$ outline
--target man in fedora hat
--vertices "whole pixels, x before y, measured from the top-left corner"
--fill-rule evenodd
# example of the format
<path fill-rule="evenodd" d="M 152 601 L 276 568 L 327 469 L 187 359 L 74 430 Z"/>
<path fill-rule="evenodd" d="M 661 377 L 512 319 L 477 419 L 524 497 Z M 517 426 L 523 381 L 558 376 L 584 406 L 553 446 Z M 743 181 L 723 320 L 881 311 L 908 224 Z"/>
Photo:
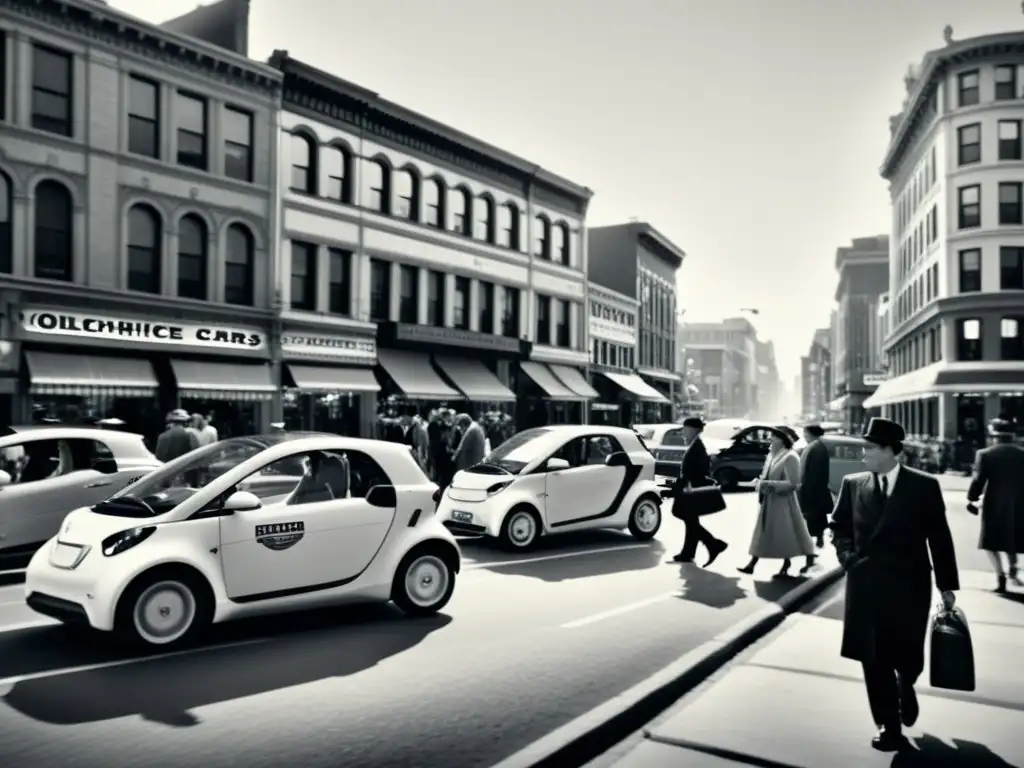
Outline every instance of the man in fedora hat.
<path fill-rule="evenodd" d="M 1017 555 L 1024 552 L 1024 447 L 1014 444 L 1015 436 L 1012 425 L 1007 420 L 995 419 L 989 425 L 989 431 L 995 440 L 994 444 L 977 452 L 972 480 L 968 492 L 968 510 L 977 515 L 976 502 L 984 495 L 981 513 L 981 528 L 979 548 L 986 550 L 997 574 L 996 592 L 1006 592 L 1008 579 L 1017 586 L 1024 586 L 1018 574 Z M 1004 571 L 1000 554 L 1005 552 L 1007 565 Z"/>
<path fill-rule="evenodd" d="M 172 410 L 166 417 L 167 428 L 158 438 L 155 450 L 155 457 L 162 462 L 166 463 L 185 454 L 199 446 L 198 440 L 194 432 L 188 428 L 191 422 L 191 415 L 183 409 Z"/>
<path fill-rule="evenodd" d="M 681 461 L 679 474 L 674 485 L 674 500 L 673 514 L 683 520 L 686 530 L 683 546 L 679 553 L 672 558 L 675 563 L 690 563 L 695 559 L 698 544 L 703 544 L 710 555 L 704 566 L 710 566 L 727 548 L 728 544 L 712 535 L 702 524 L 698 515 L 688 514 L 683 492 L 686 487 L 694 488 L 709 485 L 711 472 L 709 456 L 700 435 L 704 428 L 704 422 L 698 417 L 688 417 L 683 422 L 683 432 L 688 444 Z"/>
<path fill-rule="evenodd" d="M 959 584 L 955 551 L 939 483 L 934 477 L 901 464 L 898 459 L 906 435 L 902 426 L 888 419 L 872 418 L 863 436 L 866 441 L 863 460 L 868 471 L 845 476 L 830 524 L 839 561 L 847 573 L 842 656 L 862 663 L 871 712 L 879 729 L 871 745 L 881 751 L 898 751 L 906 744 L 901 727 L 914 725 L 920 712 L 913 686 L 924 668 L 924 647 L 927 634 L 932 591 L 932 565 L 943 604 L 951 610 Z"/>
<path fill-rule="evenodd" d="M 833 505 L 833 498 L 829 488 L 830 470 L 830 458 L 827 447 L 819 440 L 824 434 L 824 430 L 817 424 L 806 424 L 803 429 L 806 446 L 801 454 L 801 475 L 798 493 L 798 501 L 810 534 L 815 539 L 818 549 L 824 546 L 824 533 Z"/>

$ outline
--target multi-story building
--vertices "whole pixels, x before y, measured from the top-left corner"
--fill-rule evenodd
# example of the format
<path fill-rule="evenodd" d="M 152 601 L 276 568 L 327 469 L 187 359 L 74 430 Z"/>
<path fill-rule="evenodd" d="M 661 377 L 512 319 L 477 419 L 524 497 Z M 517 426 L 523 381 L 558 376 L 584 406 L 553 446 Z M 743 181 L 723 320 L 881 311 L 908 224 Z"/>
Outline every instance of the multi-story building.
<path fill-rule="evenodd" d="M 686 253 L 648 223 L 632 221 L 624 224 L 590 228 L 588 232 L 588 276 L 591 281 L 637 300 L 639 305 L 635 362 L 637 376 L 628 379 L 618 376 L 612 378 L 600 372 L 594 384 L 606 399 L 613 398 L 629 406 L 631 423 L 670 421 L 674 415 L 674 403 L 681 379 L 677 371 L 677 331 L 676 278 Z"/>
<path fill-rule="evenodd" d="M 605 287 L 590 279 L 588 285 L 590 358 L 590 370 L 593 375 L 600 371 L 613 380 L 636 377 L 635 371 L 637 339 L 638 302 L 635 297 Z M 629 413 L 622 403 L 592 400 L 590 404 L 592 423 L 628 424 Z"/>
<path fill-rule="evenodd" d="M 986 422 L 999 414 L 1022 424 L 1024 383 L 1024 186 L 1024 93 L 1022 89 L 1024 32 L 1003 33 L 957 41 L 947 27 L 945 47 L 927 53 L 921 66 L 907 75 L 904 109 L 890 120 L 892 136 L 880 173 L 890 184 L 893 217 L 890 262 L 891 330 L 885 344 L 892 374 L 873 396 L 871 403 L 905 424 L 908 431 L 983 442 Z"/>
<path fill-rule="evenodd" d="M 694 361 L 690 369 L 706 403 L 705 409 L 708 418 L 728 417 L 741 418 L 755 415 L 758 409 L 757 394 L 758 373 L 756 328 L 744 317 L 735 317 L 719 322 L 686 322 L 681 325 L 680 345 L 684 351 L 684 359 Z"/>
<path fill-rule="evenodd" d="M 808 354 L 801 357 L 800 394 L 801 413 L 804 418 L 812 420 L 825 420 L 829 418 L 828 408 L 832 390 L 831 365 L 832 328 L 818 328 L 814 333 Z"/>
<path fill-rule="evenodd" d="M 516 404 L 519 425 L 584 420 L 584 402 L 595 397 L 582 369 L 589 361 L 584 223 L 591 191 L 506 152 L 389 101 L 374 92 L 316 69 L 278 50 L 270 63 L 283 73 L 280 244 L 279 282 L 284 383 L 289 392 L 285 422 L 319 428 L 339 424 L 365 432 L 379 399 L 411 401 L 424 408 L 444 402 L 479 411 Z M 370 374 L 376 362 L 379 379 Z"/>
<path fill-rule="evenodd" d="M 85 0 L 8 0 L 0 17 L 0 334 L 0 422 L 52 419 L 71 421 L 114 416 L 150 438 L 163 429 L 163 416 L 172 406 L 212 414 L 222 436 L 258 430 L 268 422 L 277 386 L 271 370 L 273 244 L 270 231 L 277 142 L 274 128 L 280 93 L 280 73 L 241 55 L 136 19 L 104 4 Z"/>
<path fill-rule="evenodd" d="M 838 248 L 835 257 L 838 281 L 835 293 L 836 309 L 833 342 L 831 350 L 832 399 L 828 410 L 837 413 L 848 431 L 858 430 L 865 421 L 864 402 L 875 390 L 881 371 L 880 353 L 873 341 L 877 336 L 879 300 L 888 288 L 888 267 L 889 239 L 885 234 L 873 237 L 855 238 L 851 245 Z"/>
<path fill-rule="evenodd" d="M 779 420 L 783 416 L 782 401 L 782 387 L 776 362 L 774 345 L 772 341 L 765 341 L 755 340 L 757 370 L 756 385 L 757 405 L 756 414 L 759 419 Z"/>

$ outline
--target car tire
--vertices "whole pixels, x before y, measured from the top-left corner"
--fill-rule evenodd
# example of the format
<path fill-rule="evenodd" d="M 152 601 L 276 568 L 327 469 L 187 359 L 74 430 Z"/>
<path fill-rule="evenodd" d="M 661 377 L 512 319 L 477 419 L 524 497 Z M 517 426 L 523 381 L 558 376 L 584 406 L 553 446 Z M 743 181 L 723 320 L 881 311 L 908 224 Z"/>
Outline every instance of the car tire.
<path fill-rule="evenodd" d="M 713 478 L 722 490 L 731 491 L 736 489 L 740 481 L 739 473 L 733 468 L 729 467 L 724 467 L 714 471 Z"/>
<path fill-rule="evenodd" d="M 514 552 L 527 552 L 535 546 L 541 534 L 541 526 L 539 517 L 536 511 L 529 506 L 521 505 L 510 510 L 504 518 L 499 536 L 499 542 L 504 549 Z"/>
<path fill-rule="evenodd" d="M 411 552 L 404 557 L 396 570 L 393 582 L 391 599 L 405 614 L 415 617 L 425 617 L 435 615 L 449 602 L 455 586 L 456 572 L 450 561 L 435 549 L 421 548 Z"/>
<path fill-rule="evenodd" d="M 212 603 L 207 585 L 197 576 L 184 569 L 168 568 L 154 570 L 139 577 L 126 589 L 118 603 L 115 621 L 115 634 L 123 641 L 133 646 L 166 649 L 180 648 L 193 644 L 208 628 L 212 619 Z"/>
<path fill-rule="evenodd" d="M 637 500 L 629 516 L 628 529 L 631 535 L 638 541 L 647 541 L 653 539 L 660 528 L 662 521 L 661 504 L 652 496 L 644 496 Z"/>

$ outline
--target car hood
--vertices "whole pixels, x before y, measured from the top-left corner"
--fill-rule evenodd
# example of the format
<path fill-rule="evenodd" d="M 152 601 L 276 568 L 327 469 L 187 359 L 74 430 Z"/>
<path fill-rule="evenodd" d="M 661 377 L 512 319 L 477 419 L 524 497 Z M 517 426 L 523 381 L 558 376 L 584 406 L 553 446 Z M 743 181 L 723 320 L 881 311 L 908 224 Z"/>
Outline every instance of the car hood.
<path fill-rule="evenodd" d="M 157 518 L 125 517 L 95 513 L 88 507 L 81 507 L 69 513 L 64 519 L 58 533 L 58 540 L 65 543 L 90 546 L 96 548 L 109 536 L 134 528 L 152 525 Z"/>
<path fill-rule="evenodd" d="M 469 490 L 485 490 L 493 486 L 497 483 L 502 483 L 515 479 L 514 475 L 495 469 L 482 472 L 461 470 L 455 474 L 451 483 L 452 487 Z"/>

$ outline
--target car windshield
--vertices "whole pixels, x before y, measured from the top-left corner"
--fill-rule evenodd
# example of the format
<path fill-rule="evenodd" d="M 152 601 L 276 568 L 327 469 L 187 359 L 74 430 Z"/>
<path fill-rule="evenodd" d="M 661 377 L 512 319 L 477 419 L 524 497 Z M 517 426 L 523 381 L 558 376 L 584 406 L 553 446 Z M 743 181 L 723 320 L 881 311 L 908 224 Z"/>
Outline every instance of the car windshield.
<path fill-rule="evenodd" d="M 517 474 L 533 460 L 539 457 L 541 452 L 539 439 L 552 430 L 541 428 L 534 428 L 517 433 L 504 442 L 496 449 L 486 456 L 482 462 L 466 470 L 474 473 L 485 474 L 503 471 L 513 474 Z"/>
<path fill-rule="evenodd" d="M 210 482 L 266 449 L 271 441 L 246 437 L 228 439 L 189 452 L 147 475 L 92 508 L 94 513 L 125 517 L 150 517 L 164 514 L 172 510 Z"/>

